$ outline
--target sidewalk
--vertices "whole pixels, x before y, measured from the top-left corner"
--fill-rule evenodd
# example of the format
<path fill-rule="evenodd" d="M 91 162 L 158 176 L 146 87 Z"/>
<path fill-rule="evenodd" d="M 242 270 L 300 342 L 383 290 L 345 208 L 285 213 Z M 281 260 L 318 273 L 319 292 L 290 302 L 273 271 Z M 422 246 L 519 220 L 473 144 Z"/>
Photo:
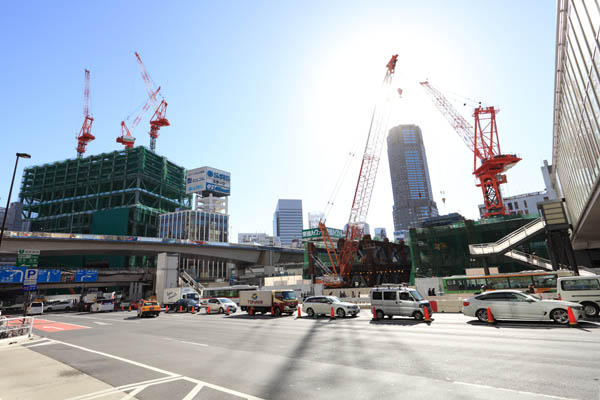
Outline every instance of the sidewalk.
<path fill-rule="evenodd" d="M 33 399 L 54 400 L 61 400 L 113 388 L 107 384 L 55 360 L 40 354 L 19 344 L 13 344 L 0 347 L 0 396 L 0 400 L 29 400 Z M 121 399 L 128 395 L 124 391 L 101 397 L 101 399 Z M 33 345 L 45 343 L 42 341 L 23 342 Z"/>

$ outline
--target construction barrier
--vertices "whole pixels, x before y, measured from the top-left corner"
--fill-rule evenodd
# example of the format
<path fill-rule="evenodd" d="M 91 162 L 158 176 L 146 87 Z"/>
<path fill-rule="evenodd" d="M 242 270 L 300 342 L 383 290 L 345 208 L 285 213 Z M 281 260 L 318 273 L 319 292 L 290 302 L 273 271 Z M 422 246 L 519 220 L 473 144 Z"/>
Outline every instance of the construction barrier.
<path fill-rule="evenodd" d="M 430 300 L 430 304 L 433 312 L 438 312 L 438 301 L 436 300 Z"/>

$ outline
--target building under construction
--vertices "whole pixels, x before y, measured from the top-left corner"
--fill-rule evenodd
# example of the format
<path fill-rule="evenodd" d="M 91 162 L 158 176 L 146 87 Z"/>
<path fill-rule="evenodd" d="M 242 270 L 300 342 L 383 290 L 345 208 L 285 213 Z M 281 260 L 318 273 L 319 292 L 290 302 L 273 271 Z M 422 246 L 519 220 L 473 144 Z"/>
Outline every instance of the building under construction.
<path fill-rule="evenodd" d="M 387 240 L 381 241 L 372 240 L 370 235 L 364 235 L 359 241 L 356 255 L 347 281 L 351 287 L 370 287 L 385 283 L 404 283 L 409 282 L 411 274 L 411 261 L 409 249 L 404 243 L 394 243 Z M 303 275 L 303 279 L 312 279 L 323 273 L 322 268 L 331 268 L 331 263 L 324 245 L 316 241 L 307 241 L 305 245 L 305 253 Z M 344 246 L 344 239 L 340 238 L 337 243 L 338 254 Z"/>
<path fill-rule="evenodd" d="M 20 198 L 23 203 L 23 217 L 30 221 L 32 231 L 49 232 L 102 234 L 157 237 L 159 215 L 189 206 L 189 200 L 185 193 L 185 169 L 143 147 L 129 149 L 30 167 L 24 170 Z M 108 257 L 90 256 L 71 260 L 61 259 L 56 265 L 93 266 L 129 267 L 143 265 L 146 261 L 145 257 L 128 257 L 112 256 Z M 49 258 L 45 265 L 54 264 Z"/>
<path fill-rule="evenodd" d="M 537 215 L 530 216 L 501 216 L 474 221 L 470 220 L 458 221 L 448 225 L 411 229 L 409 233 L 408 241 L 415 277 L 438 277 L 465 274 L 465 268 L 478 267 L 486 267 L 482 264 L 487 262 L 487 267 L 498 267 L 500 272 L 514 272 L 533 268 L 532 266 L 515 260 L 503 255 L 491 256 L 485 260 L 481 258 L 474 258 L 469 251 L 469 244 L 486 243 L 493 243 L 521 227 L 537 219 Z M 524 253 L 544 258 L 549 258 L 545 242 L 545 236 L 542 232 L 520 246 L 520 250 Z"/>

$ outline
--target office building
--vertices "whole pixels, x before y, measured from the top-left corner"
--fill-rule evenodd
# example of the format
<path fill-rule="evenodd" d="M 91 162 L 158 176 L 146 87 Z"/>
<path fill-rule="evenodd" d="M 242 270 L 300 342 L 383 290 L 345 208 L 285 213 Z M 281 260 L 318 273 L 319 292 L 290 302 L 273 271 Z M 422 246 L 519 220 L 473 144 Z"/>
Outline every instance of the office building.
<path fill-rule="evenodd" d="M 5 230 L 8 231 L 29 231 L 30 222 L 24 220 L 22 216 L 23 208 L 23 203 L 19 202 L 12 202 L 9 206 L 8 213 L 6 217 Z M 2 223 L 6 209 L 5 207 L 0 207 L 0 224 Z"/>
<path fill-rule="evenodd" d="M 273 220 L 273 235 L 279 238 L 281 241 L 282 246 L 292 246 L 295 239 L 301 243 L 302 237 L 303 221 L 302 204 L 302 200 L 290 199 L 280 199 L 277 204 Z"/>
<path fill-rule="evenodd" d="M 388 238 L 386 230 L 386 228 L 374 228 L 374 239 L 377 240 L 383 240 Z"/>
<path fill-rule="evenodd" d="M 281 242 L 279 238 L 274 236 L 270 236 L 265 233 L 238 233 L 238 244 L 249 244 L 267 246 L 281 246 Z"/>
<path fill-rule="evenodd" d="M 558 196 L 564 198 L 572 229 L 571 241 L 575 250 L 579 250 L 577 257 L 579 265 L 600 267 L 600 185 L 600 66 L 598 34 L 600 30 L 600 10 L 596 1 L 585 1 L 557 0 L 556 63 L 555 62 L 554 96 L 552 177 Z"/>
<path fill-rule="evenodd" d="M 212 213 L 201 210 L 182 210 L 161 215 L 159 221 L 159 237 L 163 238 L 180 239 L 185 239 L 198 242 L 228 242 L 229 216 L 219 213 Z M 204 257 L 193 257 L 179 256 L 180 268 L 187 270 L 195 279 L 203 281 L 209 281 L 224 280 L 229 277 L 229 273 L 230 269 L 225 262 Z"/>
<path fill-rule="evenodd" d="M 418 225 L 424 220 L 438 215 L 437 207 L 433 199 L 426 154 L 423 142 L 421 129 L 416 125 L 400 125 L 391 129 L 387 138 L 390 171 L 394 201 L 393 211 L 394 231 L 400 231 L 407 230 Z"/>

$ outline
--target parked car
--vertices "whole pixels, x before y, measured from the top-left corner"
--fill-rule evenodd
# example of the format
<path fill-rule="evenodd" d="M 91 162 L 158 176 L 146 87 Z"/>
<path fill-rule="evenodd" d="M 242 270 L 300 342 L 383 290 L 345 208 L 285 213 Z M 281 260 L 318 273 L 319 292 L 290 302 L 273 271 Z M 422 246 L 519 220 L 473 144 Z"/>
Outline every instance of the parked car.
<path fill-rule="evenodd" d="M 69 299 L 67 300 L 63 300 L 53 301 L 46 304 L 45 309 L 45 310 L 49 312 L 52 311 L 69 311 L 74 308 L 74 301 L 73 299 Z"/>
<path fill-rule="evenodd" d="M 231 300 L 227 298 L 211 298 L 202 306 L 206 306 L 208 312 L 208 307 L 210 307 L 210 313 L 221 313 L 219 314 L 225 313 L 228 307 L 230 313 L 235 313 L 237 310 L 237 304 Z"/>
<path fill-rule="evenodd" d="M 114 311 L 114 300 L 110 299 L 98 299 L 95 303 L 91 305 L 90 310 L 92 312 L 109 312 Z"/>
<path fill-rule="evenodd" d="M 373 288 L 370 293 L 371 303 L 371 309 L 375 308 L 376 319 L 382 319 L 387 315 L 390 319 L 396 316 L 414 317 L 417 320 L 423 320 L 426 308 L 431 317 L 433 311 L 429 302 L 423 298 L 417 290 L 401 286 L 396 286 L 386 285 Z"/>
<path fill-rule="evenodd" d="M 548 321 L 552 320 L 560 324 L 565 324 L 569 323 L 568 312 L 570 306 L 577 321 L 584 317 L 583 306 L 577 303 L 557 300 L 540 300 L 539 298 L 525 294 L 517 290 L 495 290 L 497 291 L 486 292 L 469 298 L 463 302 L 463 314 L 467 316 L 476 317 L 483 322 L 488 322 L 488 317 L 487 308 L 489 308 L 495 320 L 527 320 Z"/>
<path fill-rule="evenodd" d="M 30 303 L 28 307 L 27 308 L 27 315 L 39 315 L 43 314 L 44 310 L 44 306 L 43 302 L 39 301 L 35 301 L 31 303 Z"/>
<path fill-rule="evenodd" d="M 600 308 L 600 276 L 596 275 L 597 276 L 580 276 L 562 277 L 557 280 L 557 287 L 558 299 L 566 301 L 576 302 L 582 305 L 586 317 L 593 317 L 598 316 Z"/>
<path fill-rule="evenodd" d="M 332 307 L 336 316 L 342 318 L 348 315 L 351 316 L 355 316 L 359 314 L 361 308 L 357 305 L 352 303 L 342 301 L 338 298 L 334 296 L 313 296 L 305 299 L 303 305 L 303 311 L 310 317 L 322 315 L 330 315 Z"/>
<path fill-rule="evenodd" d="M 183 298 L 185 299 L 180 299 L 175 302 L 172 307 L 169 308 L 169 311 L 172 311 L 179 312 L 181 306 L 182 311 L 185 312 L 189 312 L 194 308 L 198 310 L 200 309 L 199 304 L 196 300 L 189 298 Z"/>

